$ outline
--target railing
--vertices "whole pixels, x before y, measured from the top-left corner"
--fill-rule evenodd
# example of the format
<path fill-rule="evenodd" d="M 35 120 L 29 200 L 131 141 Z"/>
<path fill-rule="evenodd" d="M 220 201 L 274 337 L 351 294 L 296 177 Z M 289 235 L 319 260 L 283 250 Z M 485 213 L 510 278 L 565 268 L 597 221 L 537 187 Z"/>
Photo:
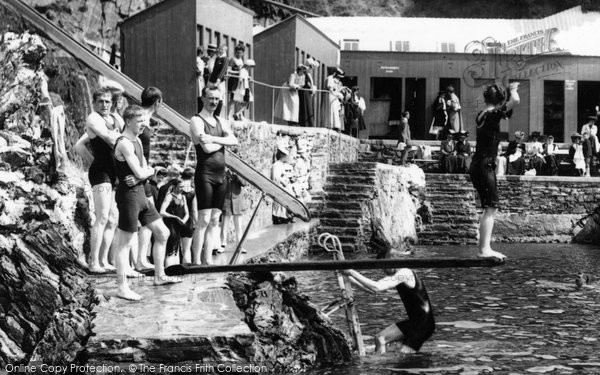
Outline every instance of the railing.
<path fill-rule="evenodd" d="M 271 90 L 271 119 L 270 123 L 275 125 L 275 116 L 276 94 L 276 90 L 287 89 L 291 89 L 286 86 L 278 86 L 269 84 L 251 79 L 252 89 L 253 93 L 256 93 L 255 85 L 258 85 L 267 88 Z M 321 108 L 321 102 L 318 97 L 313 99 L 313 108 L 315 116 L 315 120 L 320 118 Z M 310 89 L 298 88 L 297 91 L 308 91 L 316 93 L 324 93 L 328 94 L 330 92 L 326 90 L 316 89 Z M 255 121 L 254 115 L 255 111 L 253 106 L 252 113 L 252 120 Z M 256 94 L 255 96 L 255 102 L 256 100 Z"/>

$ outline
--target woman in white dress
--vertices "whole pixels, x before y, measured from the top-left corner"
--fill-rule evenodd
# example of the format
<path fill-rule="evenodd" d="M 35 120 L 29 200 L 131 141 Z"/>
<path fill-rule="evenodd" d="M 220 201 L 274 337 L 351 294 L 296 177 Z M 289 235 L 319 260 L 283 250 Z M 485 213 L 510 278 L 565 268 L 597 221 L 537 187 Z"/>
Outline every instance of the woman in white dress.
<path fill-rule="evenodd" d="M 282 106 L 282 116 L 283 120 L 287 121 L 289 125 L 294 125 L 298 123 L 299 119 L 299 100 L 298 89 L 305 85 L 305 76 L 306 66 L 302 64 L 297 67 L 296 72 L 292 73 L 281 91 Z"/>

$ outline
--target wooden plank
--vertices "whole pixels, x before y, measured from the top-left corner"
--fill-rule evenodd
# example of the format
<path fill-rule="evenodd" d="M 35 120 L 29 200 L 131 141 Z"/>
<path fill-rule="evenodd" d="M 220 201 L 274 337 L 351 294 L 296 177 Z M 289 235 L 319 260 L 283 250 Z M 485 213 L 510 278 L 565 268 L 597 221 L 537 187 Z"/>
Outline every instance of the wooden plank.
<path fill-rule="evenodd" d="M 16 14 L 20 15 L 30 23 L 42 35 L 55 42 L 74 57 L 93 70 L 103 75 L 107 78 L 118 82 L 124 87 L 126 95 L 132 100 L 138 102 L 143 88 L 130 78 L 114 68 L 60 29 L 55 26 L 31 7 L 18 0 L 7 0 L 3 4 Z M 227 149 L 225 163 L 252 185 L 280 204 L 288 209 L 296 216 L 305 221 L 310 221 L 310 214 L 305 205 L 289 193 L 243 161 Z M 186 136 L 190 136 L 188 119 L 179 114 L 167 105 L 163 104 L 158 109 L 156 116 Z"/>
<path fill-rule="evenodd" d="M 497 258 L 466 258 L 442 257 L 440 258 L 377 259 L 334 261 L 317 261 L 274 263 L 240 264 L 234 265 L 196 265 L 188 264 L 171 266 L 166 269 L 167 275 L 177 275 L 230 272 L 254 272 L 295 271 L 304 271 L 315 270 L 319 271 L 351 269 L 374 269 L 397 268 L 460 268 L 483 267 L 492 267 L 504 264 L 505 262 Z M 144 274 L 149 275 L 153 275 L 153 270 L 149 270 Z"/>

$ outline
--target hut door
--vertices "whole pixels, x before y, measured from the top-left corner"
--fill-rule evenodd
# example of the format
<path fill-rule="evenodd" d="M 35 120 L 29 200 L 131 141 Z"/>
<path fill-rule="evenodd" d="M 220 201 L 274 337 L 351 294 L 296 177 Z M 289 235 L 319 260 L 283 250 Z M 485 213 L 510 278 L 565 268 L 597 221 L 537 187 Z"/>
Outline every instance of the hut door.
<path fill-rule="evenodd" d="M 565 97 L 564 92 L 564 81 L 554 81 L 546 80 L 544 83 L 544 135 L 553 135 L 556 142 L 564 142 L 564 101 Z"/>
<path fill-rule="evenodd" d="M 412 138 L 422 140 L 427 138 L 428 131 L 429 127 L 426 123 L 426 78 L 405 78 L 405 104 L 404 108 L 409 111 L 411 116 L 409 121 Z"/>
<path fill-rule="evenodd" d="M 595 107 L 600 105 L 600 81 L 577 81 L 577 101 L 578 115 L 577 130 L 580 131 L 583 124 L 588 123 L 587 117 L 591 115 L 596 115 Z"/>

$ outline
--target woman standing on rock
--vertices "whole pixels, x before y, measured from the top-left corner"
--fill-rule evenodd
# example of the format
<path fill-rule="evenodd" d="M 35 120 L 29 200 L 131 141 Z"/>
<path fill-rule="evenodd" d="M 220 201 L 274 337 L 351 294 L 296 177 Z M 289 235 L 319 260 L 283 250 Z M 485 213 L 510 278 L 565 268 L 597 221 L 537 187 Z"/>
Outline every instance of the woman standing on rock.
<path fill-rule="evenodd" d="M 517 92 L 519 83 L 511 83 L 509 87 L 510 92 L 508 102 L 506 92 L 499 84 L 488 85 L 483 94 L 486 108 L 477 115 L 476 122 L 477 126 L 476 141 L 477 146 L 474 154 L 469 173 L 474 186 L 480 197 L 483 210 L 479 227 L 479 250 L 477 256 L 482 257 L 496 257 L 504 260 L 506 256 L 491 249 L 491 239 L 495 216 L 498 206 L 498 197 L 495 164 L 498 150 L 500 127 L 500 121 L 512 115 L 512 108 L 521 101 Z"/>

